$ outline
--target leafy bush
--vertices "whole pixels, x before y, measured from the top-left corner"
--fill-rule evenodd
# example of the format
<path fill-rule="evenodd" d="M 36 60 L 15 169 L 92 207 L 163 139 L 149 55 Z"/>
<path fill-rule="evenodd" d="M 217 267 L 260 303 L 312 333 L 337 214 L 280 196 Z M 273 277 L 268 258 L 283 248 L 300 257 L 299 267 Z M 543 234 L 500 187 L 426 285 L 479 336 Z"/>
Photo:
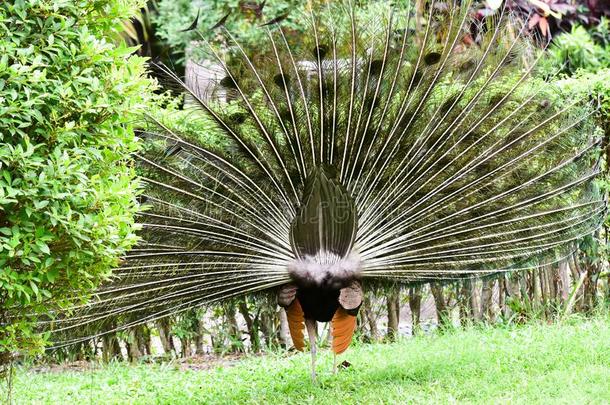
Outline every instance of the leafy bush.
<path fill-rule="evenodd" d="M 610 137 L 610 21 L 602 17 L 600 25 L 588 30 L 581 26 L 574 26 L 570 32 L 557 36 L 549 50 L 549 56 L 541 68 L 546 75 L 559 73 L 557 83 L 565 94 L 566 100 L 570 100 L 573 95 L 589 96 L 592 102 L 597 103 L 599 107 L 595 116 L 598 124 L 604 131 L 606 135 Z"/>
<path fill-rule="evenodd" d="M 580 69 L 591 71 L 596 71 L 602 68 L 610 67 L 610 47 L 608 47 L 605 33 L 608 29 L 608 20 L 604 19 L 600 25 L 590 31 L 581 26 L 574 26 L 569 33 L 565 33 L 556 37 L 552 45 L 549 50 L 550 58 L 550 70 L 556 70 L 564 74 L 573 75 Z"/>
<path fill-rule="evenodd" d="M 109 38 L 115 38 L 121 20 L 135 13 L 142 2 L 135 0 L 17 0 L 0 3 L 0 353 L 38 350 L 44 341 L 33 332 L 33 322 L 41 313 L 51 313 L 76 299 L 82 298 L 105 278 L 124 252 L 136 242 L 134 218 L 137 207 L 137 182 L 129 157 L 138 147 L 133 130 L 134 115 L 144 107 L 155 84 L 145 77 L 145 59 L 131 56 L 133 49 L 111 43 Z"/>
<path fill-rule="evenodd" d="M 570 99 L 572 95 L 587 96 L 599 106 L 595 115 L 598 124 L 605 132 L 606 140 L 610 135 L 610 21 L 602 17 L 599 25 L 588 30 L 580 26 L 573 27 L 571 32 L 560 35 L 555 40 L 549 51 L 549 57 L 542 69 L 546 74 L 559 73 L 558 85 L 566 94 L 566 100 Z M 607 139 L 603 144 L 607 145 Z"/>
<path fill-rule="evenodd" d="M 589 95 L 592 101 L 596 102 L 599 106 L 598 113 L 601 124 L 610 125 L 610 68 L 605 67 L 594 71 L 581 70 L 571 77 L 564 78 L 556 82 L 560 88 L 568 94 Z"/>
<path fill-rule="evenodd" d="M 594 115 L 597 124 L 604 132 L 603 152 L 606 162 L 605 175 L 598 180 L 605 190 L 610 190 L 610 176 L 608 176 L 609 151 L 608 146 L 608 139 L 610 139 L 610 68 L 606 67 L 594 71 L 580 70 L 572 76 L 563 78 L 557 82 L 558 85 L 566 95 L 566 101 L 575 96 L 588 96 L 593 104 L 594 102 L 598 107 Z M 607 242 L 603 241 L 603 243 L 608 249 Z M 605 220 L 610 223 L 610 216 Z"/>

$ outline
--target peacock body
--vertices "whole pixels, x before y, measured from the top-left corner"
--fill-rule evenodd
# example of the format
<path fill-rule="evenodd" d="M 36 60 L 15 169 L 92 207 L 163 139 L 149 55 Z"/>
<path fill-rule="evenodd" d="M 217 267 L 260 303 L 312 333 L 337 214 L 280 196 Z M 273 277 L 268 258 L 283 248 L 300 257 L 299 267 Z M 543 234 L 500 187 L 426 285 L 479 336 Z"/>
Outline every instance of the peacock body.
<path fill-rule="evenodd" d="M 192 96 L 218 142 L 207 142 L 206 134 L 180 133 L 158 121 L 142 134 L 144 145 L 136 160 L 144 182 L 141 241 L 90 303 L 76 307 L 73 315 L 53 321 L 57 331 L 112 331 L 242 295 L 275 292 L 288 314 L 291 334 L 296 347 L 302 350 L 304 326 L 315 337 L 315 321 L 332 322 L 335 354 L 346 350 L 354 330 L 364 287 L 381 283 L 414 283 L 485 276 L 558 261 L 572 252 L 576 241 L 601 226 L 606 201 L 593 182 L 599 170 L 595 129 L 588 118 L 594 109 L 582 100 L 562 101 L 557 89 L 531 76 L 535 66 L 521 28 L 510 23 L 507 10 L 479 25 L 471 17 L 468 4 L 444 8 L 430 4 L 424 17 L 416 21 L 413 10 L 390 11 L 373 21 L 362 21 L 354 7 L 331 4 L 324 13 L 311 12 L 308 34 L 294 36 L 282 26 L 282 18 L 264 27 L 268 40 L 253 56 L 221 24 L 215 28 L 231 45 L 226 54 L 208 45 L 224 73 L 214 88 L 230 101 L 199 95 L 175 77 Z"/>

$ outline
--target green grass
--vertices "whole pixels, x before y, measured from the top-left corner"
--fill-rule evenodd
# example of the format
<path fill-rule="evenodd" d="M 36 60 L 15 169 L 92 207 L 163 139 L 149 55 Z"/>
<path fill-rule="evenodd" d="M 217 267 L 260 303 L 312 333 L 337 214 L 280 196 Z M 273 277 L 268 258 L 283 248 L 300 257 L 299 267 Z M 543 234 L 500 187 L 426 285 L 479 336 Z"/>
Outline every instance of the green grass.
<path fill-rule="evenodd" d="M 318 366 L 319 380 L 315 385 L 309 378 L 309 354 L 288 354 L 249 358 L 233 366 L 200 371 L 192 370 L 181 371 L 174 365 L 147 365 L 131 366 L 116 364 L 89 371 L 52 373 L 37 373 L 21 369 L 17 374 L 14 396 L 16 403 L 59 404 L 120 404 L 269 403 L 449 403 L 610 403 L 610 318 L 598 318 L 589 320 L 571 320 L 558 325 L 534 324 L 516 328 L 474 329 L 409 339 L 393 344 L 360 345 L 349 349 L 344 356 L 353 366 L 334 375 L 330 373 L 332 355 L 327 350 L 322 352 Z"/>

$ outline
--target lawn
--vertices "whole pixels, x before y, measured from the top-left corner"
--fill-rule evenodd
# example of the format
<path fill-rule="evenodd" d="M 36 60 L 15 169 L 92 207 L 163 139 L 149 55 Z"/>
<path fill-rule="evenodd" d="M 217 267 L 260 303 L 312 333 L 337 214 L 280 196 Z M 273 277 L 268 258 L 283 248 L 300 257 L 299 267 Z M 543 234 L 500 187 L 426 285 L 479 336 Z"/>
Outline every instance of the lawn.
<path fill-rule="evenodd" d="M 353 364 L 336 375 L 330 374 L 332 355 L 323 349 L 318 366 L 319 380 L 313 384 L 309 377 L 309 354 L 279 354 L 248 358 L 232 366 L 219 366 L 210 370 L 180 369 L 177 364 L 131 366 L 123 364 L 114 364 L 84 371 L 36 372 L 22 369 L 18 371 L 14 395 L 17 404 L 156 404 L 227 403 L 394 403 L 398 402 L 421 403 L 465 402 L 470 403 L 610 403 L 610 319 L 602 317 L 588 320 L 571 320 L 555 325 L 533 324 L 514 328 L 474 329 L 408 339 L 392 344 L 357 345 L 341 356 Z"/>

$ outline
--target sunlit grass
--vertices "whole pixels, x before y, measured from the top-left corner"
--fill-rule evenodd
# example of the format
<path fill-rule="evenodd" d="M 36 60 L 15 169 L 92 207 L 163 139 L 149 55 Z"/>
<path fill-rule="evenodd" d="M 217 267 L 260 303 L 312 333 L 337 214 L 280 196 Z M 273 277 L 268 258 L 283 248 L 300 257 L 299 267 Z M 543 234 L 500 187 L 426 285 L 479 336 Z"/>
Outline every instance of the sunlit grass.
<path fill-rule="evenodd" d="M 458 402 L 477 403 L 610 403 L 610 319 L 602 317 L 590 320 L 572 320 L 559 325 L 534 324 L 513 328 L 473 329 L 403 340 L 394 344 L 359 345 L 348 350 L 342 358 L 348 359 L 353 365 L 335 375 L 330 374 L 332 358 L 331 352 L 323 351 L 318 365 L 319 381 L 313 384 L 309 377 L 309 354 L 283 354 L 249 358 L 231 367 L 219 367 L 208 371 L 181 370 L 175 365 L 139 365 L 113 364 L 89 371 L 50 373 L 37 373 L 21 369 L 17 372 L 14 397 L 17 403 L 64 404 L 119 404 L 262 403 L 395 403 L 399 402 L 436 403 Z"/>

